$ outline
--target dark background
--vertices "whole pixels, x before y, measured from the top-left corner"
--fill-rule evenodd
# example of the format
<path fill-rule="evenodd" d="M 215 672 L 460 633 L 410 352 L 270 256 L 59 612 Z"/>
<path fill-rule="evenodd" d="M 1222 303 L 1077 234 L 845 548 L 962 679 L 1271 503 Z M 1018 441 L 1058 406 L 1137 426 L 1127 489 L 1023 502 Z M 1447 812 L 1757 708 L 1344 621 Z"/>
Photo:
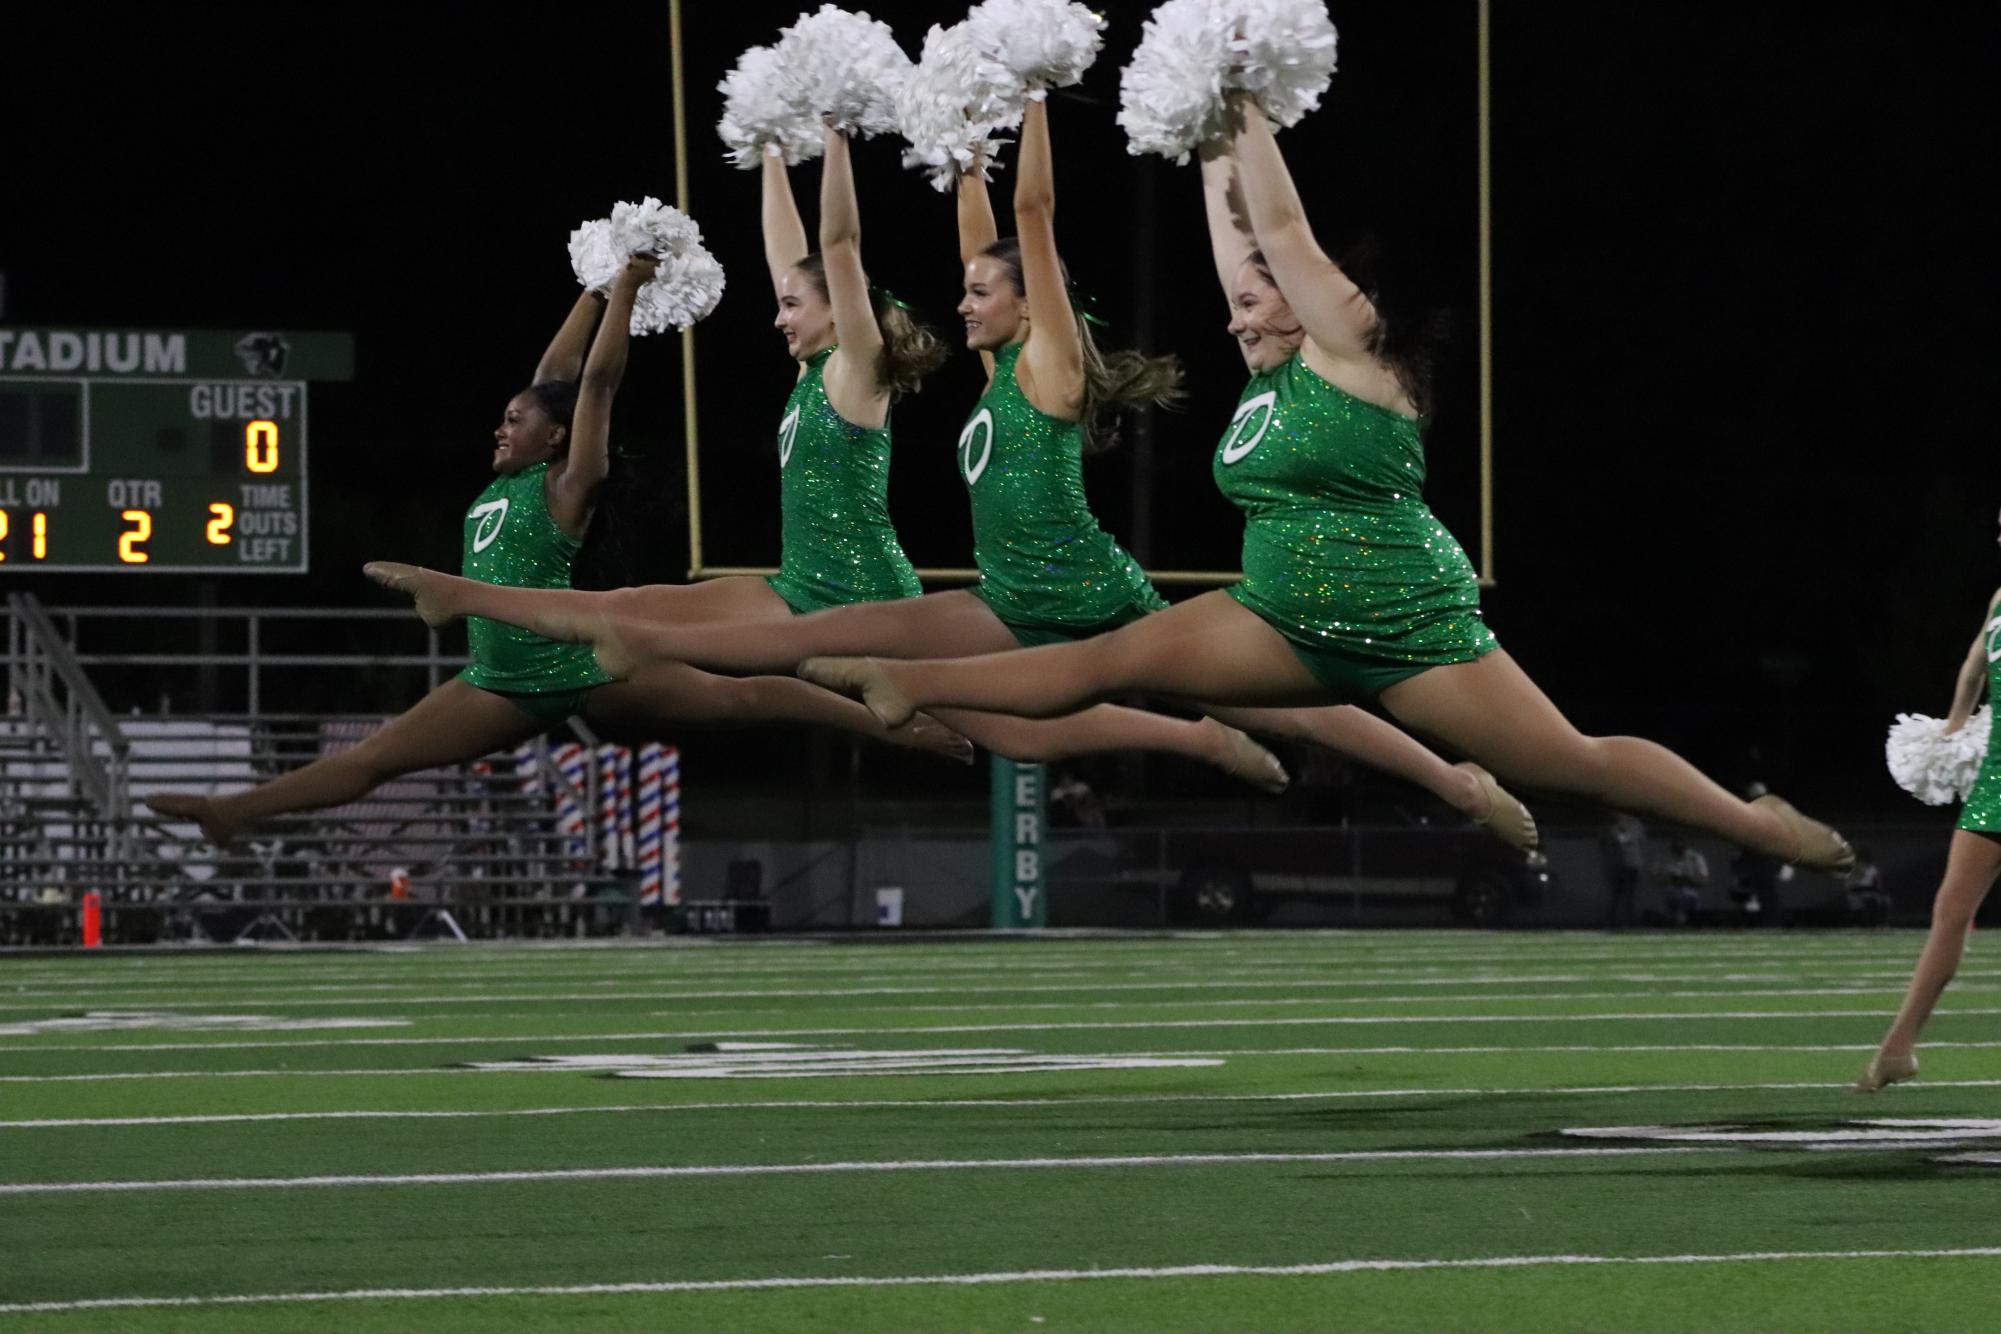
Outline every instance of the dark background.
<path fill-rule="evenodd" d="M 1505 644 L 1583 728 L 1657 736 L 1734 784 L 1756 777 L 1838 810 L 1916 811 L 1883 776 L 1881 731 L 1898 709 L 1940 712 L 1996 574 L 1994 436 L 1986 415 L 1995 285 L 1989 254 L 1996 42 L 1990 7 L 1739 6 L 1674 10 L 1499 4 L 1493 22 L 1497 560 L 1488 616 Z M 224 603 L 381 605 L 353 569 L 370 556 L 456 566 L 462 506 L 484 484 L 492 424 L 573 297 L 566 232 L 620 198 L 674 194 L 665 0 L 646 3 L 72 6 L 14 19 L 5 64 L 0 255 L 10 325 L 347 329 L 357 337 L 358 380 L 312 390 L 313 574 L 218 580 Z M 1376 236 L 1403 291 L 1463 316 L 1430 449 L 1432 504 L 1471 550 L 1477 547 L 1475 10 L 1471 0 L 1334 3 L 1342 65 L 1323 109 L 1280 137 L 1323 241 Z M 1084 87 L 1054 102 L 1060 236 L 1068 264 L 1112 314 L 1112 338 L 1182 357 L 1192 402 L 1089 472 L 1105 524 L 1157 568 L 1234 568 L 1240 522 L 1208 482 L 1209 456 L 1243 380 L 1207 262 L 1195 169 L 1128 157 L 1116 124 L 1117 80 L 1148 6 L 1112 3 L 1106 53 Z M 693 209 L 731 282 L 722 307 L 698 332 L 706 561 L 766 565 L 777 557 L 774 425 L 792 373 L 774 333 L 757 232 L 756 176 L 721 161 L 714 85 L 745 45 L 772 40 L 800 4 L 690 0 L 686 10 Z M 614 426 L 627 480 L 583 575 L 599 582 L 678 580 L 687 567 L 678 338 L 638 342 Z M 964 355 L 898 412 L 892 511 L 919 565 L 966 565 L 970 538 L 951 448 L 979 375 Z M 950 203 L 873 142 L 856 155 L 871 273 L 949 330 L 958 282 Z M 20 576 L 2 577 L 53 602 L 193 602 L 192 576 Z M 787 732 L 716 747 L 715 766 L 796 761 L 801 741 Z M 958 19 L 958 5 L 871 4 L 914 52 L 928 23 Z M 402 707 L 379 683 L 357 683 L 348 707 Z M 885 783 L 934 774 L 880 757 Z M 811 225 L 818 170 L 794 173 Z M 1152 786 L 1199 781 L 1172 765 Z M 1004 229 L 1011 174 L 994 183 Z"/>

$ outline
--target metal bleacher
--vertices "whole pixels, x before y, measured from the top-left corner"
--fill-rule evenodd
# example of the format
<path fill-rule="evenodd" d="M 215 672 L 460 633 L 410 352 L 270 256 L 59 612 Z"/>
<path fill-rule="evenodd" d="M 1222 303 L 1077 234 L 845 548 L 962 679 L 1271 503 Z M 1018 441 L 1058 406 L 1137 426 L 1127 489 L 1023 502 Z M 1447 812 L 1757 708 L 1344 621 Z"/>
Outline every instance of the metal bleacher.
<path fill-rule="evenodd" d="M 635 883 L 601 842 L 597 764 L 559 767 L 547 735 L 512 753 L 398 778 L 346 807 L 274 819 L 225 849 L 210 846 L 194 825 L 154 816 L 143 799 L 162 790 L 230 793 L 357 743 L 384 720 L 380 714 L 270 710 L 267 700 L 311 694 L 265 678 L 285 673 L 387 671 L 409 677 L 408 699 L 457 668 L 433 632 L 408 615 L 292 609 L 45 608 L 30 594 L 7 597 L 6 712 L 0 715 L 0 944 L 77 943 L 85 894 L 98 894 L 107 941 L 408 938 L 419 935 L 569 935 L 625 928 L 634 915 Z M 326 643 L 312 653 L 269 652 L 274 621 L 324 623 L 342 618 L 378 620 L 369 638 L 426 637 L 421 653 L 343 652 Z M 179 673 L 205 676 L 203 693 L 219 707 L 191 712 L 167 707 L 159 690 L 152 709 L 113 712 L 92 674 L 132 675 L 150 687 Z M 179 624 L 214 640 L 216 619 L 234 620 L 238 648 L 159 652 Z M 145 653 L 94 651 L 91 637 L 121 624 L 147 640 Z M 574 739 L 593 748 L 598 740 L 573 720 Z"/>

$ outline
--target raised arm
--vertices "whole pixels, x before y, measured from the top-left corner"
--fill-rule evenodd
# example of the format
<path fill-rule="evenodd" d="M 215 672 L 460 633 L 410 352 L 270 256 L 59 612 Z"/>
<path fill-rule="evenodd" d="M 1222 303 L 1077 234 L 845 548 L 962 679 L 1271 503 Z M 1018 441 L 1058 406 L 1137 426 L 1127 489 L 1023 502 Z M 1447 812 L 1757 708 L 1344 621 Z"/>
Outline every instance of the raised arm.
<path fill-rule="evenodd" d="M 592 333 L 605 302 L 603 294 L 586 290 L 580 295 L 538 363 L 531 383 L 554 381 L 573 383 L 577 380 Z"/>
<path fill-rule="evenodd" d="M 1229 140 L 1221 138 L 1205 142 L 1198 150 L 1208 228 L 1219 281 L 1227 301 L 1233 300 L 1232 288 L 1241 265 L 1257 248 Z"/>
<path fill-rule="evenodd" d="M 1262 107 L 1253 98 L 1233 93 L 1233 107 L 1238 123 L 1231 143 L 1256 245 L 1263 253 L 1280 290 L 1312 342 L 1335 361 L 1370 362 L 1366 339 L 1376 317 L 1368 298 L 1324 252 L 1312 234 L 1300 200 Z"/>
<path fill-rule="evenodd" d="M 1060 418 L 1074 414 L 1083 396 L 1084 383 L 1082 347 L 1055 238 L 1053 166 L 1045 100 L 1031 98 L 1026 105 L 1013 207 L 1030 319 L 1030 334 L 1021 357 L 1030 374 L 1021 386 L 1032 404 Z"/>
<path fill-rule="evenodd" d="M 1958 731 L 1968 720 L 1981 699 L 1989 676 L 1988 645 L 1989 628 L 1997 614 L 2001 614 L 2001 592 L 1990 603 L 1987 619 L 1974 639 L 1957 677 L 1954 695 L 1945 730 L 1949 734 Z"/>
<path fill-rule="evenodd" d="M 652 275 L 658 262 L 650 256 L 632 256 L 614 280 L 607 295 L 603 317 L 582 372 L 569 435 L 569 447 L 559 471 L 553 468 L 549 496 L 551 512 L 560 529 L 572 537 L 581 537 L 591 515 L 594 493 L 608 472 L 608 434 L 612 401 L 624 375 L 630 338 L 630 320 L 636 292 Z"/>
<path fill-rule="evenodd" d="M 833 407 L 843 416 L 862 424 L 874 426 L 877 412 L 888 395 L 888 386 L 878 380 L 877 367 L 884 341 L 869 294 L 869 284 L 860 256 L 860 225 L 848 136 L 828 125 L 823 128 L 825 151 L 821 188 L 820 243 L 838 346 L 828 365 L 826 380 Z"/>
<path fill-rule="evenodd" d="M 958 234 L 961 264 L 968 264 L 999 237 L 984 173 L 985 165 L 983 157 L 977 155 L 970 167 L 959 174 L 956 193 Z"/>
<path fill-rule="evenodd" d="M 783 276 L 809 254 L 806 231 L 792 192 L 787 168 L 782 156 L 766 151 L 761 164 L 761 221 L 765 253 L 775 299 Z"/>

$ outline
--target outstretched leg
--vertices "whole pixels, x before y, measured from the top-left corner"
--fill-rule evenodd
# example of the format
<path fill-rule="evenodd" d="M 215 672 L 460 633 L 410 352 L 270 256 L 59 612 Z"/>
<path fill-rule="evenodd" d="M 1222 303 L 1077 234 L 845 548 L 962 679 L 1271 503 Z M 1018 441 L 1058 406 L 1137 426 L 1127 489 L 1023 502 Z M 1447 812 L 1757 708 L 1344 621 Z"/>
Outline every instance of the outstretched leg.
<path fill-rule="evenodd" d="M 198 821 L 206 838 L 219 847 L 262 820 L 278 814 L 336 806 L 359 798 L 385 781 L 411 772 L 474 759 L 518 744 L 542 731 L 542 723 L 504 699 L 455 678 L 437 687 L 411 708 L 350 749 L 320 759 L 246 791 L 221 797 L 168 792 L 146 799 L 156 813 Z"/>
<path fill-rule="evenodd" d="M 2001 870 L 2001 839 L 1993 834 L 1956 830 L 1950 844 L 1946 872 L 1934 901 L 1930 930 L 1899 1013 L 1854 1088 L 1859 1092 L 1874 1092 L 1891 1083 L 1913 1077 L 1919 1070 L 1915 1050 L 1920 1032 L 1959 965 L 1973 919 Z"/>
<path fill-rule="evenodd" d="M 453 615 L 474 614 L 519 626 L 554 641 L 593 644 L 601 666 L 614 677 L 627 677 L 643 662 L 672 659 L 711 671 L 739 674 L 790 673 L 801 659 L 817 653 L 872 653 L 894 656 L 933 654 L 960 656 L 1013 648 L 1013 637 L 980 599 L 961 589 L 890 601 L 854 603 L 804 615 L 793 615 L 761 581 L 754 581 L 783 614 L 741 614 L 711 600 L 675 601 L 666 594 L 683 586 L 661 586 L 601 593 L 504 587 L 408 566 L 374 563 L 364 567 L 370 578 L 413 595 L 429 621 L 445 605 Z M 751 606 L 757 595 L 747 590 L 731 590 L 731 605 Z M 683 590 L 692 593 L 710 585 L 690 585 Z"/>
<path fill-rule="evenodd" d="M 802 662 L 799 673 L 812 681 L 859 696 L 891 726 L 918 708 L 977 708 L 1042 717 L 1075 709 L 1088 701 L 1135 690 L 1221 704 L 1289 705 L 1325 703 L 1325 693 L 1275 631 L 1224 593 L 1204 595 L 1088 642 L 1022 651 L 975 662 L 832 658 Z M 1594 798 L 1607 804 L 1717 833 L 1745 846 L 1821 869 L 1840 869 L 1853 855 L 1839 836 L 1772 797 L 1751 804 L 1735 798 L 1666 748 L 1634 737 L 1593 738 L 1578 733 L 1505 653 L 1497 651 L 1474 662 L 1431 668 L 1384 691 L 1381 702 L 1400 722 L 1438 737 L 1511 782 Z"/>
<path fill-rule="evenodd" d="M 1400 722 L 1440 738 L 1512 781 L 1531 787 L 1589 797 L 1612 807 L 1715 833 L 1746 847 L 1818 869 L 1840 869 L 1852 863 L 1852 850 L 1832 830 L 1803 816 L 1775 797 L 1748 803 L 1732 795 L 1686 761 L 1657 743 L 1634 737 L 1590 737 L 1578 732 L 1505 651 L 1494 651 L 1476 661 L 1433 668 L 1385 690 L 1381 702 Z"/>
<path fill-rule="evenodd" d="M 909 727 L 887 729 L 861 704 L 790 676 L 735 677 L 712 674 L 680 663 L 658 662 L 643 665 L 631 679 L 599 687 L 587 696 L 584 712 L 589 719 L 655 733 L 665 727 L 731 728 L 769 724 L 797 723 L 850 731 L 888 744 L 919 750 L 970 764 L 973 758 L 972 745 L 960 734 L 930 718 L 919 716 Z"/>
<path fill-rule="evenodd" d="M 1306 741 L 1347 756 L 1427 790 L 1506 843 L 1527 850 L 1540 845 L 1535 821 L 1524 805 L 1475 764 L 1451 764 L 1400 729 L 1353 705 L 1315 708 L 1205 708 L 1211 716 L 1236 727 Z"/>

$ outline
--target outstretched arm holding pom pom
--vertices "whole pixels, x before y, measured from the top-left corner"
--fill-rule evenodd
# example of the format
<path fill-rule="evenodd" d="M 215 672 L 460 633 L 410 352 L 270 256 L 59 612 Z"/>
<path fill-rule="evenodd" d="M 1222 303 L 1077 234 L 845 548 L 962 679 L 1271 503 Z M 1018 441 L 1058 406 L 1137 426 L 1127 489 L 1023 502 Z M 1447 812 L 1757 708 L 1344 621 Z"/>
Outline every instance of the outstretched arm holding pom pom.
<path fill-rule="evenodd" d="M 538 362 L 531 383 L 555 382 L 574 383 L 580 374 L 584 358 L 591 342 L 591 336 L 605 305 L 604 293 L 587 289 L 580 293 L 569 314 Z"/>
<path fill-rule="evenodd" d="M 561 464 L 549 473 L 548 506 L 560 530 L 581 539 L 590 519 L 597 489 L 609 473 L 609 430 L 612 402 L 623 379 L 628 354 L 632 308 L 638 291 L 654 274 L 658 261 L 650 255 L 632 255 L 612 283 L 604 302 L 604 313 L 581 373 L 568 450 Z"/>

